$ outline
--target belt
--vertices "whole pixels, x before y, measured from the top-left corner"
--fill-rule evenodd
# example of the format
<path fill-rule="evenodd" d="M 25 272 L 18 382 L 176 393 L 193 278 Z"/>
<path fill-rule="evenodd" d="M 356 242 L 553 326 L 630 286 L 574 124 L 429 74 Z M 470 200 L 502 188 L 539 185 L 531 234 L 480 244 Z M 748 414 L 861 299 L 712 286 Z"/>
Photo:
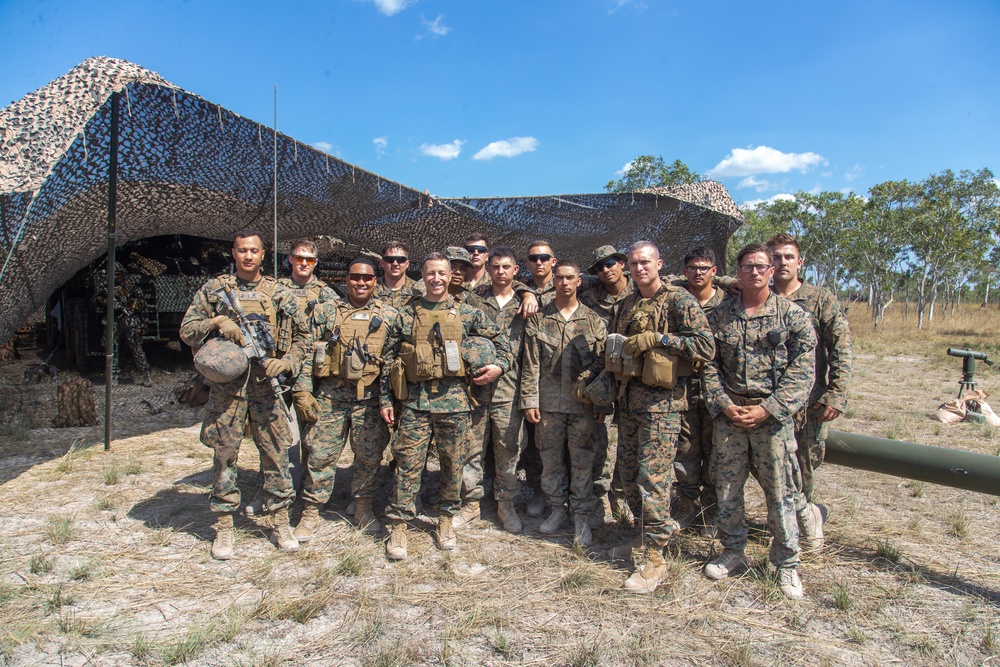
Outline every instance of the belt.
<path fill-rule="evenodd" d="M 727 390 L 726 393 L 729 398 L 737 405 L 743 407 L 761 405 L 769 396 L 761 397 L 753 397 L 745 396 L 731 392 Z"/>

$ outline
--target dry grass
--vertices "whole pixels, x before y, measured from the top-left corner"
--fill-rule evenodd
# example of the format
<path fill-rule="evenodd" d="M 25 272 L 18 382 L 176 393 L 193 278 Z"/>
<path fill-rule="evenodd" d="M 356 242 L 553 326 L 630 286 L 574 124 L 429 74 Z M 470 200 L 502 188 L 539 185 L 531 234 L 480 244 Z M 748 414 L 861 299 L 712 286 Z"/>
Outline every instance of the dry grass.
<path fill-rule="evenodd" d="M 5 537 L 0 564 L 0 664 L 187 665 L 271 666 L 301 664 L 385 665 L 753 665 L 994 664 L 1000 656 L 1000 570 L 994 538 L 1000 531 L 997 498 L 832 466 L 820 468 L 816 490 L 830 510 L 826 551 L 804 557 L 801 573 L 807 598 L 793 604 L 781 598 L 766 565 L 765 514 L 760 490 L 748 485 L 747 506 L 753 529 L 750 571 L 725 582 L 709 582 L 699 571 L 720 545 L 695 533 L 683 533 L 668 555 L 669 578 L 653 596 L 631 596 L 620 590 L 631 566 L 604 558 L 602 549 L 628 539 L 631 531 L 618 524 L 596 529 L 594 550 L 574 550 L 570 533 L 549 539 L 537 533 L 538 519 L 527 519 L 525 535 L 511 537 L 492 523 L 492 505 L 484 504 L 484 521 L 459 533 L 459 550 L 448 554 L 435 549 L 430 522 L 418 522 L 410 533 L 410 560 L 386 563 L 380 540 L 357 533 L 340 515 L 348 501 L 350 452 L 345 453 L 333 500 L 318 534 L 297 553 L 278 553 L 267 541 L 263 523 L 239 518 L 235 559 L 221 564 L 209 558 L 212 516 L 206 503 L 211 461 L 198 439 L 198 413 L 179 409 L 149 421 L 122 424 L 109 454 L 85 444 L 101 441 L 101 428 L 0 434 L 0 460 L 9 461 L 0 480 L 0 521 Z M 834 428 L 995 454 L 1000 446 L 1000 430 L 967 424 L 941 426 L 925 415 L 954 394 L 962 363 L 943 354 L 948 346 L 971 347 L 999 355 L 993 322 L 1000 313 L 965 309 L 918 334 L 891 312 L 884 332 L 872 332 L 861 303 L 850 309 L 858 350 L 851 406 Z M 250 494 L 258 481 L 256 451 L 246 442 L 241 452 L 241 489 Z M 988 392 L 1000 387 L 993 370 L 980 365 L 979 381 Z"/>

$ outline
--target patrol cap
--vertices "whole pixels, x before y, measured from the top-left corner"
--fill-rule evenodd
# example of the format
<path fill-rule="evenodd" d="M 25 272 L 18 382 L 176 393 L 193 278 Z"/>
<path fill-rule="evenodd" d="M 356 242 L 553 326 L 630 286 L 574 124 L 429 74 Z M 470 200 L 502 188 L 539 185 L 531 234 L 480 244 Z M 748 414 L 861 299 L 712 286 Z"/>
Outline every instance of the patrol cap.
<path fill-rule="evenodd" d="M 611 245 L 605 245 L 598 248 L 594 252 L 594 259 L 587 272 L 593 274 L 597 274 L 597 265 L 610 258 L 615 258 L 627 263 L 628 259 L 626 255 L 618 251 Z"/>
<path fill-rule="evenodd" d="M 589 400 L 592 404 L 598 407 L 608 407 L 612 405 L 618 393 L 618 384 L 613 375 L 606 370 L 601 372 L 598 376 L 583 389 L 583 396 Z"/>
<path fill-rule="evenodd" d="M 497 363 L 497 357 L 495 345 L 490 339 L 479 336 L 469 336 L 463 338 L 461 345 L 462 358 L 469 367 L 476 370 L 488 365 Z"/>
<path fill-rule="evenodd" d="M 464 247 L 451 246 L 446 248 L 444 253 L 453 265 L 457 262 L 462 263 L 469 267 L 473 266 L 469 253 Z"/>
<path fill-rule="evenodd" d="M 235 343 L 224 338 L 217 337 L 209 340 L 198 350 L 194 357 L 194 367 L 209 381 L 215 383 L 224 383 L 232 381 L 240 377 L 248 370 L 249 360 L 241 348 Z"/>

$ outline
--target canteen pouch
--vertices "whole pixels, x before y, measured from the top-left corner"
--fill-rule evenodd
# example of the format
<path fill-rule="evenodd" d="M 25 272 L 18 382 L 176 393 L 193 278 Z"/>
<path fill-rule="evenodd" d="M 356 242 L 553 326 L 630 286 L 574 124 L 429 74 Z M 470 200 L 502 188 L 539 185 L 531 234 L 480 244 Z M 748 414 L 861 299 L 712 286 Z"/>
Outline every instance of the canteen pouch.
<path fill-rule="evenodd" d="M 331 355 L 327 354 L 328 343 L 324 341 L 314 343 L 313 364 L 313 375 L 317 378 L 323 378 L 328 377 L 331 373 Z"/>
<path fill-rule="evenodd" d="M 642 368 L 642 382 L 649 386 L 671 389 L 676 386 L 679 368 L 679 359 L 677 355 L 669 353 L 664 348 L 653 348 L 645 353 Z"/>
<path fill-rule="evenodd" d="M 412 344 L 405 341 L 401 341 L 400 345 L 398 357 L 402 362 L 403 367 L 405 370 L 405 381 L 414 383 L 419 381 L 418 366 L 418 352 L 416 347 Z M 429 345 L 427 351 L 430 352 Z"/>
<path fill-rule="evenodd" d="M 405 368 L 405 363 L 402 358 L 397 358 L 392 364 L 389 370 L 390 376 L 390 385 L 394 396 L 397 400 L 404 401 L 408 399 L 409 395 L 407 383 L 407 374 Z"/>
<path fill-rule="evenodd" d="M 345 352 L 342 358 L 341 371 L 341 378 L 348 381 L 359 381 L 362 377 L 365 364 L 355 348 L 349 347 Z"/>

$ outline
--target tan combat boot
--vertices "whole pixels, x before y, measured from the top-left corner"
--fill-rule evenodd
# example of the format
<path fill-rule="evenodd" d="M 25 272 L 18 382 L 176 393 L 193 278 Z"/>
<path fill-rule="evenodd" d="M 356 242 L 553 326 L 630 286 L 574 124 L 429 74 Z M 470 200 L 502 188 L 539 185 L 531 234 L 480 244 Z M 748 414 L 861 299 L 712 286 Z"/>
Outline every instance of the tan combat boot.
<path fill-rule="evenodd" d="M 438 521 L 437 534 L 439 548 L 443 550 L 452 550 L 456 548 L 457 544 L 457 540 L 453 525 L 453 517 L 449 516 L 441 516 Z"/>
<path fill-rule="evenodd" d="M 217 516 L 217 521 L 215 525 L 216 535 L 211 551 L 212 558 L 218 560 L 227 560 L 233 557 L 235 536 L 233 515 L 230 513 L 219 513 Z"/>
<path fill-rule="evenodd" d="M 799 529 L 799 546 L 805 552 L 821 550 L 824 544 L 824 538 L 823 525 L 824 521 L 821 507 L 810 502 L 803 510 L 797 513 L 797 517 Z"/>
<path fill-rule="evenodd" d="M 513 500 L 499 500 L 497 514 L 503 526 L 506 531 L 515 534 L 519 534 L 523 528 L 521 520 L 515 508 Z"/>
<path fill-rule="evenodd" d="M 647 549 L 645 561 L 638 565 L 634 573 L 624 582 L 623 587 L 626 591 L 638 594 L 646 594 L 654 592 L 658 585 L 664 581 L 669 573 L 660 548 L 654 547 Z"/>
<path fill-rule="evenodd" d="M 289 522 L 289 518 L 287 508 L 281 508 L 273 513 L 271 522 L 273 526 L 269 540 L 283 551 L 298 551 L 299 544 L 292 532 Z"/>
<path fill-rule="evenodd" d="M 453 526 L 456 530 L 461 529 L 480 519 L 481 515 L 480 502 L 475 500 L 469 502 L 462 507 L 453 519 Z"/>
<path fill-rule="evenodd" d="M 320 505 L 317 503 L 305 501 L 302 514 L 300 520 L 293 533 L 294 538 L 300 542 L 306 542 L 312 539 L 314 533 L 320 524 L 320 520 L 319 513 Z"/>
<path fill-rule="evenodd" d="M 381 529 L 373 510 L 371 498 L 357 498 L 355 502 L 355 510 L 354 515 L 356 524 L 358 528 L 367 534 L 372 535 L 378 534 Z"/>
<path fill-rule="evenodd" d="M 386 544 L 386 554 L 388 559 L 393 560 L 402 560 L 407 558 L 407 524 L 403 521 L 397 520 L 393 520 L 391 525 L 389 538 Z"/>

